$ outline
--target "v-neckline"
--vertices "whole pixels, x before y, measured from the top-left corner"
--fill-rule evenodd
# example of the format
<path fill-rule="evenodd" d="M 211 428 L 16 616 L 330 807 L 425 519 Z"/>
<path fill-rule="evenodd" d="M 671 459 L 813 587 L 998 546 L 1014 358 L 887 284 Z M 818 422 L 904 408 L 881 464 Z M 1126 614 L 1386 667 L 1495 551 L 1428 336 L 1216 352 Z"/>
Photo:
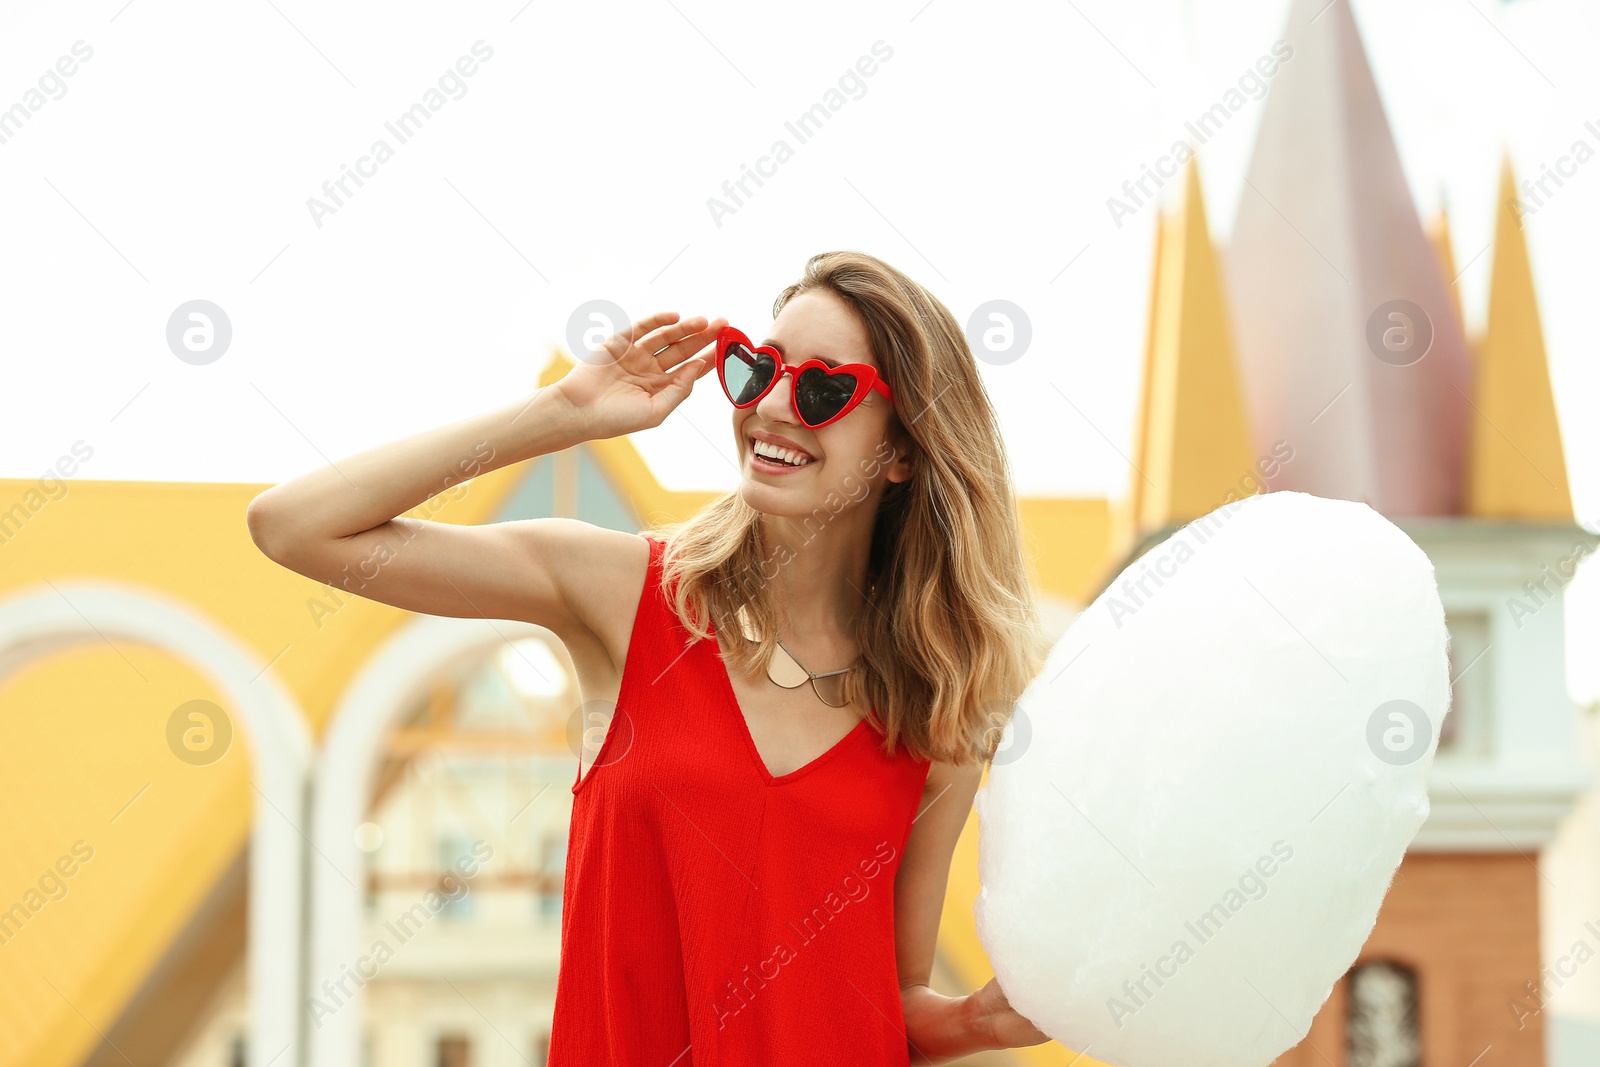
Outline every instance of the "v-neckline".
<path fill-rule="evenodd" d="M 781 775 L 773 775 L 756 745 L 722 655 L 714 624 L 711 624 L 711 656 L 715 663 L 715 670 L 720 679 L 726 706 L 731 712 L 755 770 L 766 785 L 783 785 L 808 773 L 832 759 L 869 726 L 868 716 L 861 717 L 852 728 L 828 749 L 800 767 Z"/>

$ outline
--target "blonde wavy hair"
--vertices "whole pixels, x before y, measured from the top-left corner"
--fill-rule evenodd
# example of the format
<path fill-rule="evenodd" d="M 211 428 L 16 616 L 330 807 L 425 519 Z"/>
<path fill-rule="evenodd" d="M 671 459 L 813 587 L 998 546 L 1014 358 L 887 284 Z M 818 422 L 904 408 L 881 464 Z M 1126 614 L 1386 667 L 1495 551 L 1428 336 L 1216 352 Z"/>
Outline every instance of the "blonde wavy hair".
<path fill-rule="evenodd" d="M 865 323 L 878 364 L 896 392 L 890 435 L 912 460 L 914 473 L 907 481 L 885 484 L 869 549 L 867 609 L 855 616 L 862 668 L 845 676 L 844 699 L 850 704 L 865 696 L 889 753 L 899 744 L 918 757 L 961 763 L 990 760 L 1021 692 L 1042 668 L 1048 648 L 1025 565 L 1018 511 L 998 420 L 960 325 L 939 300 L 903 273 L 872 256 L 852 250 L 812 255 L 801 279 L 785 288 L 774 301 L 774 317 L 795 295 L 819 289 L 840 296 Z M 776 649 L 778 618 L 763 568 L 772 566 L 773 554 L 763 542 L 760 515 L 734 489 L 682 522 L 655 525 L 643 532 L 664 541 L 663 578 L 677 616 L 698 640 L 713 637 L 701 620 L 710 617 L 728 649 L 724 660 L 751 674 Z M 821 506 L 812 513 L 819 527 L 832 517 Z M 907 425 L 898 413 L 921 412 Z"/>

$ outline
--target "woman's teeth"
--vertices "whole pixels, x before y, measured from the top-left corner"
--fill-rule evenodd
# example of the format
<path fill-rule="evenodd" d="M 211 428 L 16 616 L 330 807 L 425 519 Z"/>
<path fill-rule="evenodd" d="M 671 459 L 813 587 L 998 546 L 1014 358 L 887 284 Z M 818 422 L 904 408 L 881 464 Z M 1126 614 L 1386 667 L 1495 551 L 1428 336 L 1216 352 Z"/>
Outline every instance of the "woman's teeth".
<path fill-rule="evenodd" d="M 762 441 L 752 441 L 752 449 L 755 454 L 767 460 L 789 466 L 803 466 L 813 462 L 812 458 L 801 453 L 778 447 Z"/>

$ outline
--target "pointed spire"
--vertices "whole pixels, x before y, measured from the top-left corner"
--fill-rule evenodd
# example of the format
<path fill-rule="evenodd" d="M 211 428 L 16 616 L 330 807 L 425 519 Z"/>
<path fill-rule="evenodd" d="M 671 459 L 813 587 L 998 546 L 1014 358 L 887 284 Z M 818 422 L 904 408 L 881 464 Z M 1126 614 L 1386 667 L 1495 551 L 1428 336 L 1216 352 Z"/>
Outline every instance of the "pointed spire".
<path fill-rule="evenodd" d="M 1553 398 L 1529 254 L 1515 208 L 1517 186 L 1508 155 L 1502 161 L 1486 333 L 1480 347 L 1471 440 L 1469 513 L 1485 517 L 1571 520 L 1573 514 L 1558 420 Z"/>
<path fill-rule="evenodd" d="M 1188 161 L 1184 197 L 1178 210 L 1160 217 L 1149 321 L 1130 497 L 1136 536 L 1161 527 L 1186 522 L 1254 489 L 1249 431 L 1236 372 L 1226 302 L 1209 232 L 1196 159 Z"/>
<path fill-rule="evenodd" d="M 1466 346 L 1433 250 L 1424 236 L 1349 4 L 1322 0 L 1292 0 L 1284 38 L 1289 52 L 1271 83 L 1230 241 L 1227 260 L 1243 378 L 1258 456 L 1281 440 L 1294 449 L 1274 487 L 1367 502 L 1389 517 L 1458 514 L 1464 495 L 1471 369 Z"/>
<path fill-rule="evenodd" d="M 1465 337 L 1465 324 L 1457 282 L 1458 269 L 1455 260 L 1447 205 L 1441 192 L 1439 211 L 1427 226 L 1427 232 L 1455 314 L 1457 326 Z M 1471 355 L 1470 342 L 1466 351 Z"/>
<path fill-rule="evenodd" d="M 1140 381 L 1140 396 L 1135 415 L 1134 453 L 1128 493 L 1112 502 L 1110 547 L 1113 554 L 1112 562 L 1119 563 L 1141 535 L 1139 517 L 1145 504 L 1146 482 L 1139 472 L 1145 467 L 1144 440 L 1154 361 L 1154 347 L 1158 306 L 1160 301 L 1160 276 L 1163 259 L 1163 235 L 1166 229 L 1164 209 L 1158 207 L 1154 227 L 1154 245 L 1152 257 Z"/>

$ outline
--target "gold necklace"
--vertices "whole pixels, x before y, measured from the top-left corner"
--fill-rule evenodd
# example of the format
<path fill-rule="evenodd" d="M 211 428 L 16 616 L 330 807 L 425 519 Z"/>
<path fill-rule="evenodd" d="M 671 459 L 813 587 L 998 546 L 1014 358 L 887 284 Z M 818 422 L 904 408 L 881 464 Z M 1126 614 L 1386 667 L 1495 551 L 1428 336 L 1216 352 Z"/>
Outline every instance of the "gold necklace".
<path fill-rule="evenodd" d="M 784 689 L 794 689 L 809 683 L 817 697 L 830 707 L 845 707 L 847 702 L 842 699 L 842 681 L 832 681 L 852 670 L 860 663 L 860 656 L 848 667 L 833 671 L 820 673 L 809 671 L 779 638 L 777 642 L 778 648 L 769 656 L 766 672 L 770 681 Z M 746 639 L 752 641 L 758 640 L 742 608 L 736 612 L 736 619 Z M 826 684 L 819 687 L 818 680 L 823 680 Z"/>
<path fill-rule="evenodd" d="M 818 698 L 831 707 L 843 707 L 847 703 L 842 698 L 842 682 L 829 682 L 827 686 L 830 693 L 837 700 L 830 700 L 817 684 L 820 679 L 831 679 L 848 673 L 859 663 L 860 657 L 848 667 L 828 672 L 816 673 L 805 667 L 784 644 L 781 639 L 777 639 L 778 650 L 773 651 L 767 665 L 767 676 L 773 682 L 784 689 L 794 689 L 809 682 Z"/>

